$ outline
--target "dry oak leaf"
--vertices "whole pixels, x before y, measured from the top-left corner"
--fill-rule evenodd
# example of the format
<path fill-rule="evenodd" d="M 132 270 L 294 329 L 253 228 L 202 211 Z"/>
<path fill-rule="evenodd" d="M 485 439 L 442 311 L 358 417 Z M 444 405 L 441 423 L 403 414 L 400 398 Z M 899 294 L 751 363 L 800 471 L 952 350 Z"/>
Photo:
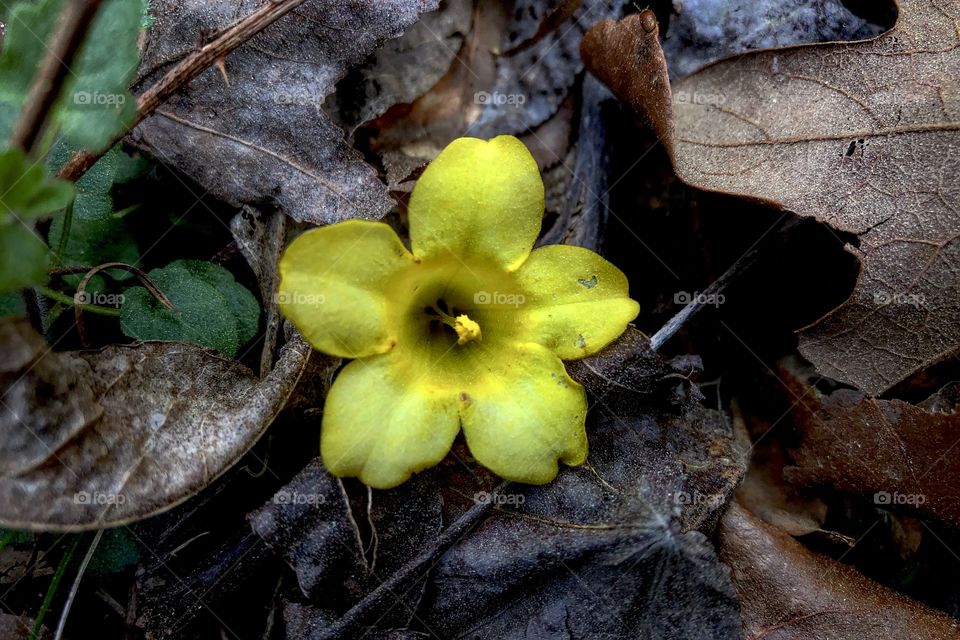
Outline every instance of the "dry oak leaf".
<path fill-rule="evenodd" d="M 731 576 L 740 601 L 744 637 L 750 640 L 876 640 L 882 638 L 898 638 L 914 640 L 943 640 L 960 638 L 960 622 L 901 595 L 869 579 L 850 567 L 825 556 L 812 552 L 784 532 L 766 523 L 735 502 L 720 523 L 720 559 L 731 568 Z"/>
<path fill-rule="evenodd" d="M 960 0 L 899 0 L 899 18 L 893 29 L 870 41 L 805 45 L 749 53 L 717 62 L 675 83 L 671 90 L 653 16 L 649 12 L 594 27 L 583 41 L 582 52 L 589 69 L 646 117 L 669 150 L 678 176 L 694 187 L 740 195 L 816 219 L 857 239 L 846 248 L 861 260 L 861 273 L 848 301 L 800 333 L 800 351 L 824 375 L 852 384 L 870 395 L 878 395 L 911 374 L 956 352 L 960 343 L 960 175 Z"/>
<path fill-rule="evenodd" d="M 308 360 L 311 349 L 297 336 L 285 345 L 272 372 L 261 381 L 247 367 L 194 344 L 150 342 L 126 346 L 112 345 L 98 351 L 55 353 L 24 319 L 3 319 L 0 324 L 0 390 L 0 526 L 18 529 L 71 531 L 116 526 L 167 510 L 198 492 L 235 463 L 252 446 L 284 406 Z"/>

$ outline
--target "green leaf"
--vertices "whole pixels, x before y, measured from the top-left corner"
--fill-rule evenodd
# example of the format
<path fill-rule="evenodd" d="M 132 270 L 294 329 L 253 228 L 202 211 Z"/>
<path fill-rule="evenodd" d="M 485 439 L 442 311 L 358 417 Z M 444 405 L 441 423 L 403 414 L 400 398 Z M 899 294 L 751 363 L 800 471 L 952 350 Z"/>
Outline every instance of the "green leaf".
<path fill-rule="evenodd" d="M 19 109 L 12 104 L 0 100 L 0 140 L 4 141 L 8 140 L 12 132 L 13 127 L 19 114 Z"/>
<path fill-rule="evenodd" d="M 239 345 L 243 345 L 254 337 L 258 332 L 260 310 L 258 302 L 251 292 L 236 282 L 231 272 L 217 265 L 201 261 L 182 261 L 193 274 L 218 290 L 225 300 L 228 307 L 237 321 L 237 334 Z"/>
<path fill-rule="evenodd" d="M 30 545 L 35 542 L 35 536 L 32 532 L 9 529 L 0 529 L 0 550 L 9 545 L 14 546 L 21 546 Z"/>
<path fill-rule="evenodd" d="M 141 26 L 144 30 L 148 30 L 153 27 L 156 21 L 152 13 L 152 5 L 151 7 L 152 0 L 144 0 L 143 13 L 141 19 Z"/>
<path fill-rule="evenodd" d="M 121 310 L 121 328 L 128 337 L 146 340 L 189 341 L 216 349 L 228 357 L 234 357 L 240 347 L 255 336 L 258 328 L 260 311 L 258 303 L 252 293 L 233 279 L 232 273 L 217 265 L 202 261 L 178 260 L 162 268 L 152 270 L 148 275 L 177 308 L 176 313 L 167 309 L 143 287 L 133 287 L 126 290 Z"/>
<path fill-rule="evenodd" d="M 6 23 L 0 55 L 0 101 L 0 140 L 8 141 L 22 106 L 25 102 L 34 75 L 46 51 L 46 44 L 54 30 L 61 0 L 39 0 L 35 2 L 18 2 L 11 9 Z"/>
<path fill-rule="evenodd" d="M 19 222 L 14 224 L 0 224 L 0 291 L 13 291 L 45 282 L 47 278 L 47 268 L 48 250 L 45 244 L 28 228 Z"/>
<path fill-rule="evenodd" d="M 0 52 L 0 76 L 4 79 L 0 85 L 0 100 L 18 107 L 23 104 L 36 70 L 46 51 L 46 44 L 54 30 L 59 12 L 60 0 L 39 0 L 35 2 L 17 2 L 9 13 L 3 40 L 3 48 Z M 8 139 L 10 131 L 2 131 L 3 137 Z"/>
<path fill-rule="evenodd" d="M 114 178 L 114 183 L 119 184 L 124 184 L 142 176 L 150 169 L 151 163 L 146 158 L 130 156 L 126 153 L 120 152 L 118 165 L 116 174 Z"/>
<path fill-rule="evenodd" d="M 0 152 L 0 224 L 11 224 L 18 223 L 54 212 L 66 206 L 74 196 L 74 188 L 70 182 L 47 177 L 42 164 L 29 161 L 20 149 L 8 148 Z"/>
<path fill-rule="evenodd" d="M 140 558 L 140 553 L 136 542 L 127 530 L 123 528 L 114 528 L 105 530 L 87 568 L 88 573 L 93 576 L 99 576 L 118 573 L 139 562 Z"/>
<path fill-rule="evenodd" d="M 15 317 L 26 315 L 26 307 L 22 296 L 17 292 L 8 292 L 0 293 L 0 318 Z"/>
<path fill-rule="evenodd" d="M 120 133 L 132 122 L 136 109 L 136 101 L 128 89 L 139 64 L 139 50 L 137 45 L 144 8 L 143 0 L 106 0 L 100 9 L 74 66 L 75 73 L 66 84 L 60 104 L 61 110 L 59 114 L 63 132 L 74 145 L 96 150 L 101 149 L 116 135 Z"/>
<path fill-rule="evenodd" d="M 93 266 L 110 261 L 117 261 L 135 265 L 140 257 L 139 250 L 125 220 L 114 215 L 111 191 L 118 172 L 128 157 L 115 147 L 107 152 L 76 184 L 76 196 L 69 230 L 61 261 L 65 265 Z M 61 244 L 66 216 L 62 214 L 53 219 L 48 236 L 50 247 L 56 250 Z M 53 149 L 50 160 L 52 166 L 58 166 L 69 158 L 73 148 L 60 141 Z M 122 270 L 110 270 L 110 275 L 119 280 L 130 278 L 132 274 Z"/>
<path fill-rule="evenodd" d="M 78 147 L 100 150 L 131 122 L 136 109 L 135 101 L 128 88 L 138 66 L 139 54 L 137 43 L 145 6 L 143 0 L 106 0 L 98 11 L 87 37 L 76 58 L 51 116 L 71 142 Z M 25 102 L 29 88 L 37 68 L 47 51 L 47 44 L 54 30 L 62 4 L 61 0 L 38 0 L 34 2 L 20 2 L 11 10 L 0 55 L 0 75 L 3 79 L 0 94 L 0 136 L 8 138 L 15 118 L 11 116 L 11 105 L 17 109 Z"/>
<path fill-rule="evenodd" d="M 47 278 L 48 249 L 41 239 L 33 232 L 28 221 L 32 219 L 55 211 L 67 205 L 74 196 L 73 185 L 68 182 L 51 178 L 46 175 L 42 164 L 29 162 L 22 150 L 12 148 L 0 151 L 0 291 L 10 291 L 45 282 Z"/>

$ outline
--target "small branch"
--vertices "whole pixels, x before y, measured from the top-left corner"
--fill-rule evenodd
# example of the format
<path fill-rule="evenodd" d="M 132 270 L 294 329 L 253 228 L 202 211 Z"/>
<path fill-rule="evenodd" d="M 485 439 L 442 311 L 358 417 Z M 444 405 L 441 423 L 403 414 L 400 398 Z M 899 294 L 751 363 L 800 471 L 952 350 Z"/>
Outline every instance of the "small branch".
<path fill-rule="evenodd" d="M 138 97 L 136 114 L 129 128 L 131 130 L 149 116 L 165 101 L 211 66 L 287 13 L 303 4 L 307 0 L 269 0 L 260 8 L 229 26 L 214 39 L 182 60 Z M 95 153 L 85 150 L 76 152 L 57 174 L 60 178 L 75 181 L 87 171 L 105 152 L 123 138 L 125 132 L 116 136 L 101 152 Z"/>
<path fill-rule="evenodd" d="M 81 342 L 84 347 L 88 346 L 82 314 L 86 305 L 85 300 L 85 288 L 94 275 L 106 269 L 114 268 L 124 270 L 135 275 L 147 290 L 162 304 L 171 311 L 178 312 L 176 308 L 158 286 L 142 270 L 122 262 L 109 262 L 97 266 L 89 270 L 79 283 L 74 298 L 74 305 L 76 325 Z"/>
<path fill-rule="evenodd" d="M 35 290 L 46 297 L 66 305 L 73 305 L 77 304 L 77 297 L 68 295 L 45 286 L 36 286 Z M 91 304 L 81 303 L 84 311 L 101 315 L 118 317 L 121 313 L 118 309 Z"/>
<path fill-rule="evenodd" d="M 60 93 L 65 80 L 89 29 L 91 23 L 103 0 L 71 0 L 65 3 L 58 22 L 58 26 L 47 46 L 47 54 L 41 62 L 35 75 L 23 108 L 13 130 L 9 145 L 21 148 L 29 154 L 33 151 L 43 129 L 44 124 Z"/>
<path fill-rule="evenodd" d="M 651 351 L 656 352 L 691 318 L 705 306 L 710 306 L 708 302 L 718 295 L 737 277 L 749 269 L 759 258 L 766 234 L 763 235 L 736 261 L 716 280 L 693 300 L 687 304 L 654 334 L 650 339 L 649 347 Z M 788 236 L 787 232 L 797 226 L 803 220 L 798 216 L 792 216 L 785 222 L 778 222 L 770 231 L 776 230 L 774 243 L 782 244 Z"/>
<path fill-rule="evenodd" d="M 497 498 L 510 483 L 505 481 L 490 492 L 490 499 L 477 503 L 459 518 L 439 536 L 435 542 L 385 580 L 339 619 L 328 627 L 321 630 L 313 637 L 324 640 L 333 640 L 337 638 L 350 638 L 359 636 L 358 630 L 368 618 L 386 604 L 395 600 L 398 593 L 404 593 L 430 570 L 438 558 L 463 537 L 486 516 L 492 507 L 497 502 Z"/>

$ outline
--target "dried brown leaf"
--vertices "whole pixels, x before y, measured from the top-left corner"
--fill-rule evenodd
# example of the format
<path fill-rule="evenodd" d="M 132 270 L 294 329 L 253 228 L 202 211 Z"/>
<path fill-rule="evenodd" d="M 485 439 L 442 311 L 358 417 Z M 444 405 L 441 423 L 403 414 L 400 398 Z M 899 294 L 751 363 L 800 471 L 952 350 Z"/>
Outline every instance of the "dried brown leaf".
<path fill-rule="evenodd" d="M 950 151 L 960 143 L 960 92 L 953 72 L 960 64 L 960 1 L 901 0 L 899 21 L 892 30 L 868 42 L 808 45 L 754 52 L 714 64 L 674 84 L 671 95 L 651 13 L 595 26 L 584 40 L 583 53 L 588 66 L 622 98 L 646 115 L 670 152 L 678 175 L 691 185 L 759 200 L 816 219 L 858 239 L 846 248 L 860 259 L 863 268 L 853 293 L 844 304 L 801 333 L 801 351 L 823 374 L 849 383 L 875 396 L 913 373 L 957 351 L 960 340 L 960 169 L 960 158 Z"/>
<path fill-rule="evenodd" d="M 955 455 L 960 438 L 960 413 L 955 406 L 946 411 L 911 404 L 898 400 L 881 400 L 869 398 L 858 392 L 844 389 L 825 395 L 811 391 L 803 380 L 782 367 L 781 376 L 803 400 L 793 408 L 793 419 L 801 439 L 791 453 L 795 465 L 784 470 L 785 479 L 794 485 L 806 488 L 828 488 L 866 498 L 881 508 L 916 509 L 922 514 L 956 526 L 960 524 L 960 497 L 952 480 L 960 476 L 960 455 Z M 931 398 L 925 405 L 942 399 L 955 385 Z"/>
<path fill-rule="evenodd" d="M 446 74 L 462 46 L 465 36 L 469 32 L 473 9 L 473 0 L 448 0 L 441 3 L 439 10 L 426 13 L 398 38 L 388 40 L 372 54 L 364 65 L 353 70 L 338 84 L 336 92 L 325 107 L 328 113 L 333 110 L 348 131 L 381 115 L 394 105 L 411 103 L 429 90 Z"/>
<path fill-rule="evenodd" d="M 960 622 L 909 599 L 867 578 L 852 568 L 825 556 L 814 553 L 785 533 L 764 522 L 735 502 L 720 523 L 720 557 L 732 570 L 731 575 L 739 597 L 745 637 L 750 640 L 809 640 L 876 640 L 880 638 L 903 638 L 937 640 L 960 638 Z"/>

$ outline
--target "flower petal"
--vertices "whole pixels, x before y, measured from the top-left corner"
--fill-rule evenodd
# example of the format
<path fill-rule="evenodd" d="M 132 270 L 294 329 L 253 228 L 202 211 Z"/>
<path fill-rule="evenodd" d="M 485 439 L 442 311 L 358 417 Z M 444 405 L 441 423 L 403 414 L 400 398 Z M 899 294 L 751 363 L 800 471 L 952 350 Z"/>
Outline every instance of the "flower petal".
<path fill-rule="evenodd" d="M 517 268 L 529 254 L 540 230 L 544 208 L 544 188 L 537 164 L 523 143 L 511 136 L 499 136 L 489 141 L 472 138 L 460 138 L 453 141 L 431 162 L 417 182 L 409 202 L 410 231 L 413 254 L 425 258 L 452 254 L 469 264 L 472 259 L 494 264 L 508 270 Z"/>
<path fill-rule="evenodd" d="M 485 375 L 465 393 L 460 395 L 460 416 L 466 440 L 472 454 L 479 463 L 505 479 L 533 484 L 543 484 L 552 480 L 558 472 L 558 460 L 570 465 L 582 464 L 587 454 L 587 440 L 584 426 L 587 406 L 584 389 L 568 376 L 559 358 L 544 347 L 533 344 L 516 344 L 513 352 L 489 358 Z"/>
<path fill-rule="evenodd" d="M 414 472 L 436 465 L 448 452 L 459 430 L 456 396 L 425 383 L 419 384 L 405 376 L 397 352 L 353 361 L 344 368 L 336 379 L 326 399 L 321 432 L 321 451 L 323 462 L 333 475 L 357 477 L 368 486 L 385 489 L 400 485 Z"/>
<path fill-rule="evenodd" d="M 577 359 L 596 353 L 623 333 L 628 323 L 636 317 L 639 311 L 638 303 L 629 298 L 628 283 L 625 276 L 618 268 L 595 253 L 584 248 L 566 245 L 549 245 L 535 250 L 516 273 L 525 298 L 519 312 L 521 316 L 519 339 L 544 345 L 563 359 Z"/>
<path fill-rule="evenodd" d="M 281 279 L 277 298 L 283 314 L 294 323 L 310 344 L 318 350 L 336 356 L 353 358 L 386 352 L 395 345 L 398 322 L 389 303 L 390 279 L 415 261 L 390 226 L 382 223 L 356 219 L 308 231 L 296 238 L 284 252 L 279 265 Z"/>

